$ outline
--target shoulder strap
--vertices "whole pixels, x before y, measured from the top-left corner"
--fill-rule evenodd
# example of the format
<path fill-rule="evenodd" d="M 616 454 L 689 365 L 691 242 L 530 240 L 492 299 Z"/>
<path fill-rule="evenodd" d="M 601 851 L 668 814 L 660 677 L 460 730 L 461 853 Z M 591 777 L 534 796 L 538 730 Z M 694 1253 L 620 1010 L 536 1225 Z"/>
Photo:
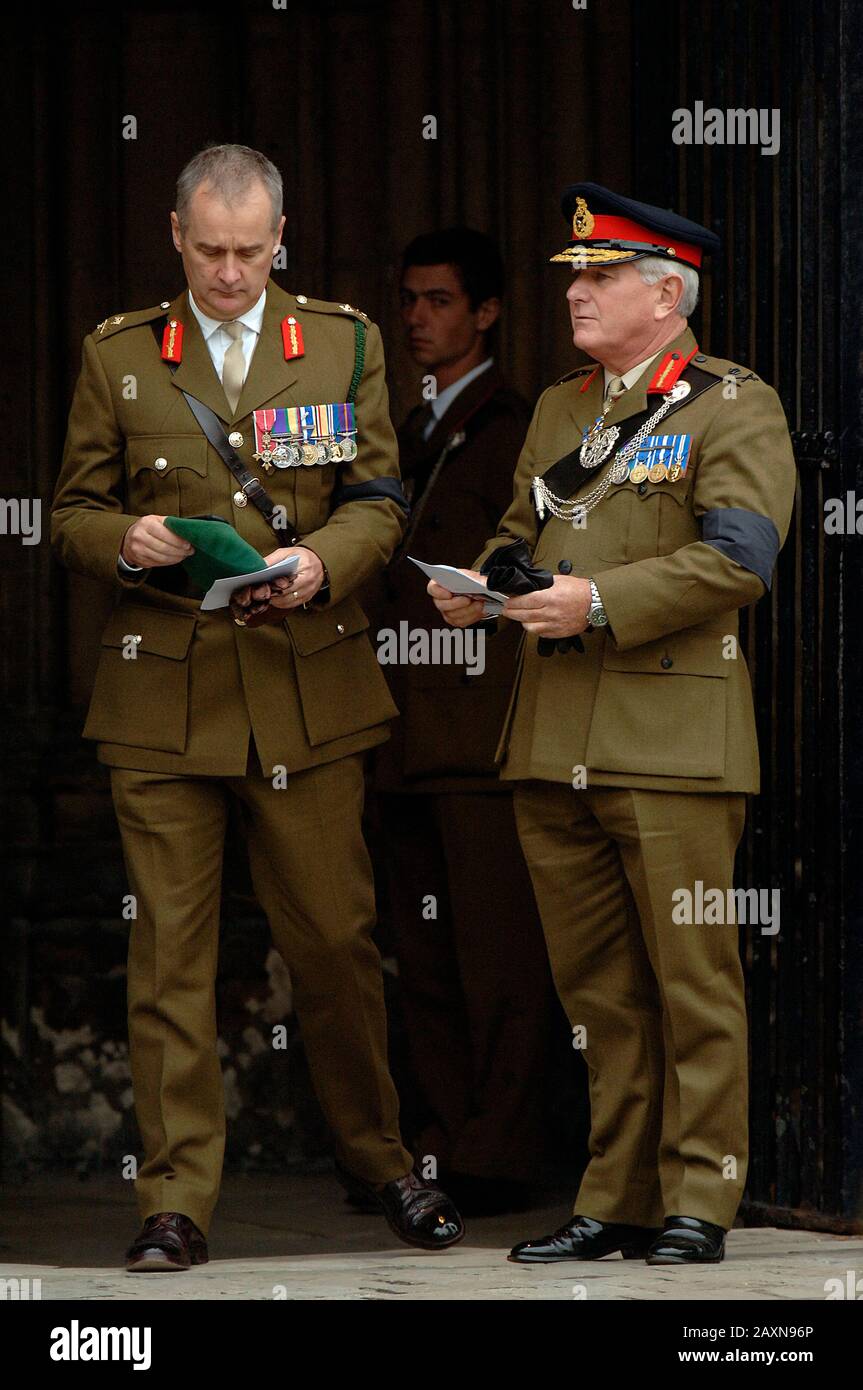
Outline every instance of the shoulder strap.
<path fill-rule="evenodd" d="M 286 520 L 281 523 L 276 515 L 275 504 L 258 478 L 247 469 L 229 442 L 221 422 L 212 409 L 184 390 L 183 395 L 203 433 L 238 483 L 245 497 L 255 505 L 265 518 L 276 536 L 282 543 L 293 544 L 297 539 L 294 527 Z M 162 336 L 158 322 L 153 322 L 152 329 L 161 354 Z M 171 372 L 175 372 L 178 364 L 167 362 Z"/>

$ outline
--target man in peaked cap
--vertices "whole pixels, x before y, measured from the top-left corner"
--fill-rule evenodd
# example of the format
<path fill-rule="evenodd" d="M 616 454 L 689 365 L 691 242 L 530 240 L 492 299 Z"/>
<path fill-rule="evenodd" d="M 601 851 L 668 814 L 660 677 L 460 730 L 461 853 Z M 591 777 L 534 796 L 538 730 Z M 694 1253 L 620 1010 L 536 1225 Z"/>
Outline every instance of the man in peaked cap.
<path fill-rule="evenodd" d="M 254 886 L 288 970 L 312 1076 L 346 1178 L 381 1208 L 399 1239 L 433 1250 L 462 1238 L 460 1217 L 442 1190 L 417 1173 L 399 1132 L 397 1095 L 388 1067 L 381 960 L 372 939 L 374 898 L 371 868 L 361 831 L 364 751 L 385 739 L 395 709 L 366 633 L 368 622 L 353 591 L 388 560 L 402 534 L 404 514 L 379 330 L 355 308 L 284 292 L 268 278 L 284 224 L 281 178 L 269 159 L 241 145 L 202 150 L 181 173 L 171 226 L 188 285 L 171 303 L 106 319 L 86 339 L 53 509 L 53 542 L 63 563 L 110 586 L 117 602 L 105 632 L 84 736 L 97 740 L 99 759 L 108 766 L 136 913 L 130 936 L 128 971 L 130 1054 L 135 1105 L 144 1151 L 135 1186 L 143 1225 L 126 1258 L 130 1272 L 175 1270 L 206 1261 L 208 1228 L 219 1190 L 225 1138 L 223 1085 L 217 1048 L 215 993 L 222 860 L 229 809 L 236 809 L 246 828 Z M 181 564 L 191 551 L 165 520 L 210 517 L 227 522 L 270 564 L 291 555 L 300 561 L 286 592 L 273 594 L 271 620 L 253 629 L 243 612 L 201 611 L 202 592 Z"/>
<path fill-rule="evenodd" d="M 520 543 L 554 582 L 508 600 L 502 614 L 524 630 L 519 672 L 497 753 L 503 778 L 512 780 L 520 839 L 533 880 L 558 990 L 588 1067 L 591 1110 L 589 1156 L 570 1221 L 551 1235 L 517 1245 L 509 1258 L 519 1262 L 595 1259 L 616 1251 L 652 1264 L 718 1262 L 743 1193 L 747 1169 L 747 1024 L 732 884 L 734 856 L 744 825 L 745 795 L 759 790 L 759 764 L 749 675 L 738 641 L 738 610 L 768 592 L 793 505 L 796 473 L 786 421 L 776 392 L 743 367 L 702 353 L 687 322 L 697 300 L 702 255 L 719 244 L 712 231 L 679 217 L 584 182 L 568 188 L 562 201 L 572 238 L 552 260 L 571 263 L 573 274 L 567 293 L 575 345 L 594 358 L 541 395 L 516 470 L 513 503 L 475 565 L 485 567 L 502 545 Z M 428 590 L 448 620 L 464 627 L 482 618 L 482 604 L 431 584 Z M 524 561 L 530 585 L 543 582 Z"/>

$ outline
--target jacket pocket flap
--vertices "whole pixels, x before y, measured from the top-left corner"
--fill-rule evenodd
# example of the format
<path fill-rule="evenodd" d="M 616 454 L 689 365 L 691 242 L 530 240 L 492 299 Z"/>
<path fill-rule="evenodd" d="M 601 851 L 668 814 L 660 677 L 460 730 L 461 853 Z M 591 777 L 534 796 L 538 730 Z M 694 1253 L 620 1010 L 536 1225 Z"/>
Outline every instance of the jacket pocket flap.
<path fill-rule="evenodd" d="M 285 625 L 297 653 L 304 656 L 314 653 L 368 628 L 370 621 L 354 598 L 348 598 L 330 608 L 305 610 L 301 608 L 286 614 Z"/>
<path fill-rule="evenodd" d="M 173 613 L 134 605 L 122 605 L 115 610 L 107 623 L 101 640 L 103 646 L 124 647 L 132 638 L 138 651 L 179 660 L 186 658 L 197 620 L 194 614 Z"/>
<path fill-rule="evenodd" d="M 681 505 L 685 502 L 689 493 L 693 475 L 692 471 L 688 469 L 686 473 L 675 482 L 671 482 L 666 479 L 656 483 L 645 480 L 646 485 L 643 493 L 638 491 L 638 486 L 630 483 L 629 487 L 634 493 L 640 505 L 648 504 L 651 499 L 656 497 L 672 499 Z"/>
<path fill-rule="evenodd" d="M 666 638 L 624 651 L 618 651 L 609 639 L 606 643 L 602 664 L 605 669 L 614 671 L 666 675 L 675 674 L 728 677 L 731 661 L 723 655 L 727 634 L 707 632 L 690 632 L 672 634 Z"/>
<path fill-rule="evenodd" d="M 188 468 L 202 476 L 207 475 L 207 440 L 201 435 L 154 435 L 127 438 L 127 460 L 130 474 L 134 475 L 146 468 L 152 470 L 158 475 L 165 475 L 178 468 Z"/>

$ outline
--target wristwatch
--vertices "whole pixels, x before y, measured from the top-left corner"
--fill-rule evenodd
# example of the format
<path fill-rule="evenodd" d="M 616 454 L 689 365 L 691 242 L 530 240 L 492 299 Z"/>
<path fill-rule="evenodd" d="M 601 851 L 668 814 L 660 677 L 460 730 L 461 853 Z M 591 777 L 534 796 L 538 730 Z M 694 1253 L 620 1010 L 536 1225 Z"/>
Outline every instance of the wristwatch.
<path fill-rule="evenodd" d="M 599 627 L 607 625 L 608 617 L 602 603 L 601 597 L 595 581 L 591 577 L 589 581 L 591 598 L 591 604 L 587 614 L 588 624 L 592 627 Z"/>

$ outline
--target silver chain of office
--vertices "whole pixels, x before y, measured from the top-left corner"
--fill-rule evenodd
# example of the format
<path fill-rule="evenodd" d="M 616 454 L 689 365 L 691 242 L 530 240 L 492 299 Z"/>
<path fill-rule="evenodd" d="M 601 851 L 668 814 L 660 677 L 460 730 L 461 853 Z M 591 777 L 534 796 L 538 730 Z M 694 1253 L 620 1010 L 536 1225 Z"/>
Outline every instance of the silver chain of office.
<path fill-rule="evenodd" d="M 630 463 L 644 441 L 673 405 L 689 394 L 691 388 L 688 382 L 679 382 L 665 394 L 659 407 L 615 456 L 611 461 L 608 469 L 600 481 L 593 489 L 578 500 L 560 498 L 549 489 L 541 476 L 535 476 L 531 484 L 538 517 L 543 520 L 547 511 L 557 518 L 571 523 L 587 514 L 599 503 L 613 484 L 623 483 L 628 476 Z"/>

